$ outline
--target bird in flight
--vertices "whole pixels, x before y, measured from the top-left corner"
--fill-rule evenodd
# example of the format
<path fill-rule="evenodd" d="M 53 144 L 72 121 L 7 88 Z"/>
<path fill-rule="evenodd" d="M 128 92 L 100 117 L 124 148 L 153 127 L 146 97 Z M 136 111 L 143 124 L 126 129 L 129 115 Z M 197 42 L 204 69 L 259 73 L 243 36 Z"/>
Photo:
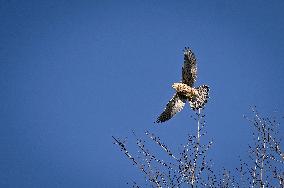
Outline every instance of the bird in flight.
<path fill-rule="evenodd" d="M 187 100 L 192 110 L 197 110 L 204 107 L 209 97 L 209 86 L 204 85 L 197 87 L 193 87 L 197 77 L 197 72 L 196 59 L 194 54 L 187 46 L 184 50 L 184 64 L 182 68 L 182 78 L 181 82 L 172 84 L 172 87 L 176 92 L 172 98 L 167 104 L 164 110 L 157 119 L 155 123 L 161 123 L 166 121 L 172 118 L 176 114 L 182 110 Z"/>

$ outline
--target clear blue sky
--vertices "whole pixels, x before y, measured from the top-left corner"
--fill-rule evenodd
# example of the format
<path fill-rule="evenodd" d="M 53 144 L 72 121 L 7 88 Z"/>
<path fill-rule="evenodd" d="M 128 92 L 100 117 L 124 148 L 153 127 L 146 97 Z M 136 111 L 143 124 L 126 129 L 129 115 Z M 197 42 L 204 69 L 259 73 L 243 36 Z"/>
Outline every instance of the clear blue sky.
<path fill-rule="evenodd" d="M 257 105 L 265 115 L 277 110 L 283 117 L 284 107 L 283 93 L 284 89 L 284 1 L 279 1 L 174 1 L 102 1 L 62 1 L 58 0 L 42 1 L 11 1 L 1 0 L 0 5 L 0 98 L 1 102 L 0 109 L 0 186 L 8 188 L 66 187 L 124 187 L 128 180 L 142 178 L 140 172 L 132 165 L 112 142 L 111 136 L 124 137 L 129 136 L 134 129 L 140 135 L 147 129 L 157 134 L 167 143 L 178 151 L 177 145 L 184 142 L 187 134 L 196 131 L 196 126 L 189 116 L 193 114 L 188 107 L 169 122 L 157 127 L 152 123 L 173 94 L 172 83 L 180 80 L 183 60 L 182 50 L 186 45 L 192 48 L 198 60 L 198 85 L 207 83 L 211 88 L 211 98 L 205 110 L 206 115 L 208 138 L 215 140 L 209 156 L 214 159 L 216 167 L 224 166 L 232 169 L 238 165 L 238 155 L 245 156 L 250 133 L 247 122 L 242 118 L 242 114 L 249 114 L 249 105 Z"/>

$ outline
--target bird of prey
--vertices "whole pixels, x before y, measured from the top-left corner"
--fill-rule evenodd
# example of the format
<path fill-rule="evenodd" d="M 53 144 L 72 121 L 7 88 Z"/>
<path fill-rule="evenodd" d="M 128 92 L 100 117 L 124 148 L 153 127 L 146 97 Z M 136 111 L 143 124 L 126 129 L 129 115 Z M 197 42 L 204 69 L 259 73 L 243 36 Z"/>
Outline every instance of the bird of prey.
<path fill-rule="evenodd" d="M 197 72 L 196 59 L 194 54 L 187 46 L 184 50 L 184 64 L 182 68 L 182 78 L 181 82 L 171 85 L 176 92 L 172 98 L 167 104 L 164 110 L 157 119 L 155 123 L 161 123 L 166 121 L 172 118 L 176 114 L 182 110 L 187 100 L 192 110 L 197 110 L 203 108 L 209 97 L 209 86 L 204 85 L 197 87 L 193 87 L 197 77 Z"/>

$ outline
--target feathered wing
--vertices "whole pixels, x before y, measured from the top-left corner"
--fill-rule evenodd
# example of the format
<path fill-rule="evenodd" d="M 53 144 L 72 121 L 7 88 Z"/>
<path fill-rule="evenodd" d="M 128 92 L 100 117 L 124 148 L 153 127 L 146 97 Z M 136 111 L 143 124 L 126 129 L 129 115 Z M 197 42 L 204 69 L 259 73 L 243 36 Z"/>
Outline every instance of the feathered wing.
<path fill-rule="evenodd" d="M 203 85 L 199 87 L 194 89 L 197 89 L 198 93 L 198 94 L 195 98 L 191 98 L 189 101 L 190 107 L 194 110 L 198 110 L 199 108 L 203 108 L 207 102 L 207 101 L 209 97 L 209 86 L 205 85 Z"/>
<path fill-rule="evenodd" d="M 182 68 L 182 83 L 189 85 L 191 87 L 193 87 L 195 80 L 196 82 L 197 74 L 197 70 L 196 59 L 194 54 L 189 48 L 185 48 L 184 51 L 184 64 Z"/>
<path fill-rule="evenodd" d="M 182 110 L 185 104 L 186 100 L 187 99 L 183 96 L 177 93 L 172 97 L 172 99 L 167 103 L 166 107 L 159 117 L 157 118 L 156 123 L 161 123 L 166 121 L 172 118 L 174 115 Z"/>

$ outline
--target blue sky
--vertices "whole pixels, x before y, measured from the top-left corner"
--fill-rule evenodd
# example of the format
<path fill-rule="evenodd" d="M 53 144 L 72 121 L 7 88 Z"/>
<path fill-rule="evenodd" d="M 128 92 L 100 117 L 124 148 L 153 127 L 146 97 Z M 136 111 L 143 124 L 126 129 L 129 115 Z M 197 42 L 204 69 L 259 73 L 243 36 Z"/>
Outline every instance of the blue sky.
<path fill-rule="evenodd" d="M 251 133 L 247 122 L 242 118 L 243 114 L 250 114 L 249 105 L 256 105 L 263 114 L 270 114 L 277 109 L 279 117 L 283 117 L 284 107 L 283 92 L 284 74 L 284 5 L 283 1 L 161 1 L 53 1 L 9 1 L 1 0 L 0 5 L 0 93 L 1 107 L 0 146 L 1 150 L 0 163 L 0 187 L 122 187 L 131 179 L 142 179 L 140 172 L 135 168 L 130 163 L 112 142 L 111 136 L 128 137 L 133 129 L 142 136 L 144 131 L 148 130 L 157 134 L 170 146 L 178 151 L 177 145 L 184 143 L 187 134 L 196 131 L 196 124 L 188 117 L 194 113 L 187 107 L 172 120 L 160 126 L 152 123 L 174 93 L 171 84 L 180 80 L 183 60 L 182 49 L 186 46 L 191 47 L 195 53 L 198 61 L 198 80 L 196 85 L 207 84 L 211 87 L 210 99 L 205 109 L 208 137 L 215 141 L 210 154 L 217 167 L 235 168 L 238 164 L 238 156 L 245 156 Z"/>

